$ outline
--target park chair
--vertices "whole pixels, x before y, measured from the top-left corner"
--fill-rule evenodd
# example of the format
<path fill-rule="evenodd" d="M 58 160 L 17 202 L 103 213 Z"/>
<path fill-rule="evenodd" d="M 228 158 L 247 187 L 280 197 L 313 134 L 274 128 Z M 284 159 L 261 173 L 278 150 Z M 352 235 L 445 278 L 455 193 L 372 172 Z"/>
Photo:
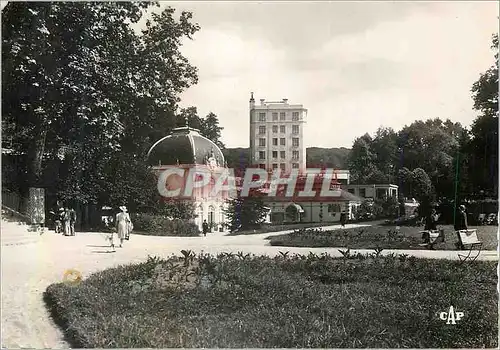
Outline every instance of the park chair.
<path fill-rule="evenodd" d="M 430 230 L 420 231 L 422 234 L 423 243 L 419 244 L 419 246 L 427 247 L 429 249 L 433 249 L 433 248 L 436 243 L 443 242 L 445 241 L 444 232 L 443 228 L 438 230 Z"/>
<path fill-rule="evenodd" d="M 481 251 L 482 247 L 482 242 L 478 240 L 477 233 L 477 229 L 471 230 L 461 230 L 457 231 L 457 235 L 459 240 L 456 245 L 458 249 L 463 250 L 468 250 L 467 255 L 462 254 L 458 254 L 461 261 L 467 260 L 471 256 L 472 250 L 476 250 L 477 252 L 474 257 L 470 258 L 471 260 L 475 260 L 479 255 Z"/>

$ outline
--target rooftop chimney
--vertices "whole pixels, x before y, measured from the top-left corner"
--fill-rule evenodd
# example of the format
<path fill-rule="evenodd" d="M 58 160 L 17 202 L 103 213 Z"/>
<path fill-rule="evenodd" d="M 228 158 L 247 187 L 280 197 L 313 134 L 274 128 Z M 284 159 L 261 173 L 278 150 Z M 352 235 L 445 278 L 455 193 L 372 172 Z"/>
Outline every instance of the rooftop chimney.
<path fill-rule="evenodd" d="M 284 98 L 283 101 L 283 103 L 287 104 L 288 103 L 288 99 L 286 98 Z"/>
<path fill-rule="evenodd" d="M 261 105 L 265 105 L 264 104 L 265 99 L 260 99 L 260 100 Z"/>

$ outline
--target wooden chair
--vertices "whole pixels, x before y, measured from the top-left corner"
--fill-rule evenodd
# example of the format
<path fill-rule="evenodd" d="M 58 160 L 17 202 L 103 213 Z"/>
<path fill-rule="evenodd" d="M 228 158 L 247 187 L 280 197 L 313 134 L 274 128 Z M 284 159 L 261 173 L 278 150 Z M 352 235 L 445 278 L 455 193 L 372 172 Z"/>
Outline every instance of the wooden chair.
<path fill-rule="evenodd" d="M 459 253 L 458 255 L 461 261 L 464 261 L 470 258 L 470 260 L 476 260 L 480 253 L 482 248 L 482 242 L 478 240 L 477 233 L 477 229 L 471 230 L 461 230 L 457 231 L 457 235 L 459 240 L 457 243 L 457 248 L 461 250 L 468 250 L 467 256 Z M 477 254 L 474 255 L 474 257 L 471 257 L 472 250 L 477 250 Z"/>
<path fill-rule="evenodd" d="M 420 231 L 422 234 L 423 243 L 419 244 L 419 246 L 425 247 L 429 249 L 433 249 L 433 248 L 436 243 L 443 242 L 445 241 L 444 232 L 445 231 L 441 229 L 439 230 L 430 230 Z"/>

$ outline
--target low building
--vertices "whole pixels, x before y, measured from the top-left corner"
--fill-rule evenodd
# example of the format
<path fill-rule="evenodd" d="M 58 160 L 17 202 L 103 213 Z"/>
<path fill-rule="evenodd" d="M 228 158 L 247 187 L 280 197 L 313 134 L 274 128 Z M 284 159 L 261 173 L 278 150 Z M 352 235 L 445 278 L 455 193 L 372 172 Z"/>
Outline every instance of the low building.
<path fill-rule="evenodd" d="M 292 222 L 315 223 L 325 222 L 326 223 L 339 221 L 341 212 L 344 211 L 347 213 L 349 219 L 354 219 L 353 209 L 361 204 L 363 199 L 349 193 L 340 189 L 338 197 L 326 199 L 324 202 L 297 197 L 293 198 L 271 197 L 265 199 L 266 206 L 270 208 L 270 219 L 273 224 Z"/>
<path fill-rule="evenodd" d="M 312 197 L 302 197 L 299 193 L 305 189 L 307 177 L 302 176 L 297 179 L 294 192 L 290 197 L 287 193 L 287 186 L 279 185 L 276 189 L 276 195 L 263 197 L 266 206 L 270 208 L 270 219 L 273 224 L 292 222 L 317 223 L 326 222 L 324 223 L 340 221 L 340 215 L 342 211 L 346 212 L 349 219 L 353 219 L 353 209 L 361 204 L 364 199 L 354 195 L 340 188 L 343 184 L 341 180 L 348 181 L 348 173 L 346 178 L 340 179 L 336 172 L 330 175 L 320 174 L 315 176 L 311 189 L 315 195 Z M 325 181 L 327 181 L 326 186 L 331 192 L 327 195 L 323 197 L 322 192 L 325 188 Z M 271 192 L 269 185 L 261 191 L 267 193 Z"/>
<path fill-rule="evenodd" d="M 343 189 L 356 196 L 367 199 L 381 199 L 389 197 L 398 198 L 398 186 L 391 184 L 349 184 L 343 186 Z"/>

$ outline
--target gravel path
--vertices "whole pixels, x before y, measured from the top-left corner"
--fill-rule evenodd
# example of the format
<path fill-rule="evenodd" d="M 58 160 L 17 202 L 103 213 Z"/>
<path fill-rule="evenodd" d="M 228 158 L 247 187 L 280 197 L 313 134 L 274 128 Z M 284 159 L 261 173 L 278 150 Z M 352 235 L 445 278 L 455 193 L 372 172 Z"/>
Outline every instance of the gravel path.
<path fill-rule="evenodd" d="M 313 252 L 317 253 L 326 252 L 336 256 L 342 255 L 334 248 L 290 248 L 269 246 L 264 238 L 273 235 L 282 234 L 290 231 L 240 236 L 226 236 L 222 233 L 213 233 L 205 237 L 159 237 L 132 235 L 130 241 L 126 241 L 124 247 L 112 253 L 107 246 L 106 235 L 101 233 L 79 233 L 74 237 L 64 237 L 49 230 L 42 235 L 27 230 L 27 226 L 2 220 L 1 240 L 2 244 L 2 347 L 15 348 L 25 347 L 36 348 L 69 348 L 68 344 L 62 340 L 62 332 L 57 328 L 49 317 L 42 299 L 42 294 L 49 284 L 62 281 L 64 272 L 68 269 L 76 269 L 81 272 L 84 278 L 94 272 L 122 264 L 144 261 L 148 255 L 167 257 L 173 254 L 180 254 L 181 249 L 189 249 L 197 253 L 203 251 L 208 253 L 237 252 L 272 255 L 279 254 L 280 250 L 301 253 Z M 420 257 L 457 259 L 457 251 L 398 251 L 384 250 L 383 253 L 398 252 Z M 487 251 L 480 255 L 481 260 L 498 260 L 497 251 Z M 368 226 L 352 224 L 348 227 Z"/>

